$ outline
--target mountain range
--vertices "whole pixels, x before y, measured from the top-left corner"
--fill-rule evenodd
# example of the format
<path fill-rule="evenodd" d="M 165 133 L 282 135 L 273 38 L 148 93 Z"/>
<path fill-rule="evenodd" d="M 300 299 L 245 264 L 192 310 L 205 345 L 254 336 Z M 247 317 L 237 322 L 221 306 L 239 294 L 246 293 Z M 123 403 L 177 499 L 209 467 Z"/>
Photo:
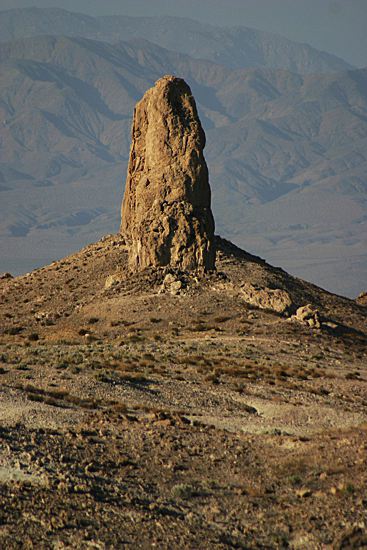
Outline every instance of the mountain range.
<path fill-rule="evenodd" d="M 306 44 L 300 44 L 280 36 L 246 27 L 219 27 L 206 24 L 187 18 L 163 16 L 157 17 L 133 17 L 117 15 L 94 17 L 61 9 L 26 8 L 1 11 L 0 32 L 0 40 L 5 41 L 47 34 L 86 38 L 107 42 L 143 38 L 169 50 L 185 53 L 193 57 L 213 61 L 227 68 L 236 69 L 259 67 L 264 68 L 281 68 L 303 74 L 320 72 L 327 73 L 356 68 L 337 57 L 326 52 L 317 50 Z"/>
<path fill-rule="evenodd" d="M 117 232 L 130 142 L 130 127 L 135 104 L 156 80 L 168 73 L 184 78 L 192 89 L 207 138 L 205 156 L 209 167 L 216 231 L 247 250 L 333 292 L 354 297 L 366 288 L 366 255 L 367 187 L 366 183 L 367 127 L 367 69 L 355 69 L 339 58 L 283 38 L 242 27 L 225 29 L 203 25 L 189 19 L 170 18 L 90 17 L 61 10 L 41 10 L 33 9 L 1 11 L 0 34 L 0 152 L 0 242 L 2 259 L 0 269 L 18 274 L 35 268 L 74 251 L 108 233 Z"/>

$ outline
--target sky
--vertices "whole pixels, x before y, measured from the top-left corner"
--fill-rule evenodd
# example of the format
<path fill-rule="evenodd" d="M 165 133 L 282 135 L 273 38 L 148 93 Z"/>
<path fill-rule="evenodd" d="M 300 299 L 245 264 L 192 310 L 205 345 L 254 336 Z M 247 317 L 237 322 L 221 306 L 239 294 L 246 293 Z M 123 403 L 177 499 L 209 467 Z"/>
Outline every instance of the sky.
<path fill-rule="evenodd" d="M 153 16 L 164 15 L 187 17 L 213 25 L 226 26 L 240 25 L 274 33 L 298 42 L 305 42 L 316 48 L 338 56 L 359 68 L 367 67 L 367 0 L 161 0 L 4 0 L 0 0 L 0 10 L 16 8 L 35 7 L 57 7 L 94 16 L 103 15 Z"/>

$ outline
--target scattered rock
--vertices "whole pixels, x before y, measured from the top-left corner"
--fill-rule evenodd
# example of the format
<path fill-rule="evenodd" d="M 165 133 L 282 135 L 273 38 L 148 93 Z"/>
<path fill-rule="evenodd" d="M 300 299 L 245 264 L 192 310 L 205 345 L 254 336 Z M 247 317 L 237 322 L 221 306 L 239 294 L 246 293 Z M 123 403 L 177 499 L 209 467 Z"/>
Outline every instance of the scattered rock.
<path fill-rule="evenodd" d="M 296 495 L 300 498 L 306 498 L 312 495 L 312 491 L 310 489 L 306 488 L 302 488 L 296 491 Z"/>
<path fill-rule="evenodd" d="M 358 305 L 365 306 L 367 306 L 367 292 L 363 292 L 361 293 L 360 293 L 356 301 Z"/>
<path fill-rule="evenodd" d="M 2 279 L 13 278 L 13 277 L 10 273 L 6 272 L 1 276 L 0 275 L 0 279 Z"/>
<path fill-rule="evenodd" d="M 241 285 L 241 293 L 246 302 L 262 309 L 268 309 L 280 313 L 288 312 L 292 306 L 292 301 L 289 295 L 286 291 L 279 289 L 272 289 L 265 287 L 261 287 L 258 285 L 254 285 L 250 283 L 245 283 Z"/>
<path fill-rule="evenodd" d="M 122 282 L 122 278 L 121 275 L 117 274 L 113 274 L 113 275 L 108 276 L 105 283 L 104 289 L 107 290 L 111 289 L 112 287 L 117 286 Z"/>
<path fill-rule="evenodd" d="M 195 101 L 188 86 L 182 79 L 167 76 L 157 81 L 154 87 L 147 91 L 143 98 L 135 107 L 132 129 L 132 143 L 125 191 L 121 213 L 122 220 L 120 230 L 129 245 L 129 264 L 134 269 L 141 270 L 147 267 L 174 266 L 184 270 L 204 269 L 213 270 L 215 265 L 214 222 L 211 210 L 211 194 L 208 179 L 208 170 L 203 154 L 205 135 L 198 116 Z"/>
<path fill-rule="evenodd" d="M 297 309 L 296 313 L 291 318 L 291 320 L 296 321 L 308 326 L 316 328 L 321 328 L 320 316 L 318 311 L 310 304 L 305 305 L 307 306 L 303 306 Z"/>
<path fill-rule="evenodd" d="M 43 325 L 46 326 L 50 326 L 54 324 L 56 320 L 60 318 L 60 314 L 56 312 L 50 311 L 42 311 L 35 313 L 35 319 Z"/>
<path fill-rule="evenodd" d="M 166 292 L 170 292 L 172 295 L 176 295 L 180 294 L 182 289 L 183 289 L 184 283 L 182 280 L 176 277 L 173 274 L 169 273 L 165 276 L 160 291 L 160 293 Z"/>

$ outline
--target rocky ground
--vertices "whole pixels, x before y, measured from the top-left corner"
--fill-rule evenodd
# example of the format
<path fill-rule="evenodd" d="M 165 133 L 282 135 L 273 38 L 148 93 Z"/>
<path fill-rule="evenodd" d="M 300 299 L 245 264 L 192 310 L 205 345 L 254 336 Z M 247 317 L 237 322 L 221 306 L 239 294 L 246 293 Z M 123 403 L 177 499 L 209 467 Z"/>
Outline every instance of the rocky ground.
<path fill-rule="evenodd" d="M 273 267 L 218 238 L 217 271 L 210 273 L 182 273 L 167 269 L 147 270 L 137 275 L 128 272 L 127 249 L 121 236 L 109 236 L 76 254 L 23 277 L 0 279 L 0 423 L 0 541 L 3 548 L 269 548 L 332 549 L 367 547 L 367 496 L 366 483 L 367 435 L 367 305 L 333 295 Z M 286 291 L 291 304 L 285 313 L 259 308 L 244 299 L 243 284 Z M 291 318 L 299 307 L 312 304 L 313 319 Z"/>

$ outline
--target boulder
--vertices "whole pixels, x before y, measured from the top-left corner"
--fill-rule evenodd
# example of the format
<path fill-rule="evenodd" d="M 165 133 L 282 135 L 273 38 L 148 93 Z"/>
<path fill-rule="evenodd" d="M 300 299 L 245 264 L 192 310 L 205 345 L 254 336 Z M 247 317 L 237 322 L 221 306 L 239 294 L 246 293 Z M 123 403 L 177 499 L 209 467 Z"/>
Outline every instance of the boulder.
<path fill-rule="evenodd" d="M 291 320 L 297 321 L 303 324 L 316 328 L 321 328 L 320 316 L 318 311 L 311 304 L 307 304 L 307 305 L 297 308 L 295 315 L 291 316 Z"/>
<path fill-rule="evenodd" d="M 361 306 L 367 306 L 367 292 L 363 292 L 361 293 L 360 293 L 356 301 L 357 304 Z"/>
<path fill-rule="evenodd" d="M 272 289 L 265 287 L 261 287 L 258 285 L 254 285 L 250 283 L 245 283 L 241 285 L 241 292 L 242 296 L 247 303 L 261 309 L 266 309 L 274 311 L 278 313 L 288 313 L 292 306 L 292 301 L 288 293 L 281 289 Z"/>
<path fill-rule="evenodd" d="M 160 293 L 168 292 L 173 295 L 176 295 L 180 294 L 183 287 L 184 286 L 183 281 L 179 278 L 170 273 L 168 273 L 165 277 L 162 284 L 160 291 Z"/>
<path fill-rule="evenodd" d="M 211 270 L 215 268 L 214 222 L 211 210 L 211 195 L 208 178 L 208 170 L 203 154 L 205 135 L 198 116 L 195 101 L 188 86 L 182 79 L 167 76 L 157 81 L 154 87 L 147 91 L 143 98 L 135 107 L 132 128 L 132 142 L 125 190 L 121 212 L 121 231 L 129 247 L 129 264 L 135 271 L 149 267 L 170 266 L 184 270 L 204 269 Z"/>

